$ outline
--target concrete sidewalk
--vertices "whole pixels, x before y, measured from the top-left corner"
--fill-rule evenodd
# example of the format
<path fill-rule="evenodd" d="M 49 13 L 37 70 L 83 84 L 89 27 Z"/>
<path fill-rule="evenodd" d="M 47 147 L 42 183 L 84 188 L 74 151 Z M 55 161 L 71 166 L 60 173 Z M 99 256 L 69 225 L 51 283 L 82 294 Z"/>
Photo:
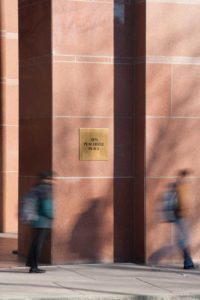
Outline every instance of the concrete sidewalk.
<path fill-rule="evenodd" d="M 104 299 L 124 299 L 122 300 L 136 299 L 200 299 L 200 270 L 185 271 L 178 267 L 150 267 L 131 264 L 81 264 L 79 265 L 45 266 L 47 272 L 43 274 L 29 274 L 27 268 L 23 267 L 0 269 L 0 299 L 92 299 L 97 300 Z"/>

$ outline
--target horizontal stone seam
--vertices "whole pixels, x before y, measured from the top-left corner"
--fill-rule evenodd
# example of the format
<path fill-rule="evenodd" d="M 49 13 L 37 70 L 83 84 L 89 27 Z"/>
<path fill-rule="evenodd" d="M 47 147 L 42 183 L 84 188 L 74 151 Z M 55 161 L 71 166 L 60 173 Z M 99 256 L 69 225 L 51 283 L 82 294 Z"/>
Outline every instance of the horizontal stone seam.
<path fill-rule="evenodd" d="M 36 116 L 38 117 L 26 117 L 20 118 L 20 121 L 27 120 L 46 120 L 53 119 L 51 120 L 62 119 L 90 119 L 88 120 L 95 119 L 103 119 L 120 120 L 132 120 L 136 119 L 134 117 L 124 116 L 115 116 L 111 117 L 103 116 L 56 116 L 40 117 Z"/>
<path fill-rule="evenodd" d="M 112 4 L 115 2 L 112 0 L 66 0 L 66 2 L 80 2 L 85 3 L 83 2 L 88 3 L 96 3 L 100 4 L 98 3 L 105 4 Z M 128 0 L 127 1 L 125 0 L 121 0 L 127 2 Z"/>
<path fill-rule="evenodd" d="M 147 3 L 156 3 L 171 4 L 179 4 L 194 5 L 200 5 L 200 0 L 146 0 Z M 143 0 L 139 1 L 137 2 L 145 3 L 145 1 Z"/>
<path fill-rule="evenodd" d="M 26 117 L 20 118 L 20 120 L 24 120 L 47 119 L 85 119 L 111 119 L 115 120 L 122 119 L 134 120 L 135 118 L 136 117 L 126 116 L 104 116 L 75 116 L 71 115 L 73 116 L 57 116 L 39 117 Z M 181 119 L 196 120 L 200 120 L 200 116 L 146 116 L 146 119 L 166 119 L 164 120 L 173 119 Z"/>
<path fill-rule="evenodd" d="M 18 173 L 20 171 L 14 170 L 13 171 L 11 170 L 9 171 L 0 171 L 0 174 L 9 173 Z"/>
<path fill-rule="evenodd" d="M 5 30 L 0 30 L 0 37 L 2 38 L 14 40 L 18 40 L 18 32 L 8 32 Z"/>
<path fill-rule="evenodd" d="M 146 176 L 146 179 L 175 179 L 179 177 L 175 176 L 161 176 L 157 175 L 159 176 Z M 188 179 L 200 179 L 200 177 L 198 176 L 188 176 Z"/>
<path fill-rule="evenodd" d="M 151 56 L 143 57 L 145 56 L 137 57 L 124 57 L 104 56 L 100 56 L 78 55 L 52 55 L 48 54 L 40 57 L 31 58 L 24 60 L 20 60 L 20 67 L 32 66 L 37 64 L 46 63 L 57 63 L 92 64 L 100 64 L 119 65 L 117 64 L 134 65 L 147 63 L 156 64 L 171 64 L 194 65 L 200 65 L 200 57 L 178 56 Z"/>
<path fill-rule="evenodd" d="M 134 63 L 137 58 L 134 56 L 124 56 L 106 55 L 95 55 L 77 54 L 72 54 L 54 53 L 53 51 L 52 56 L 53 54 L 53 60 L 57 60 L 58 62 L 61 58 L 63 62 L 64 61 L 81 62 L 88 62 L 92 61 L 93 62 L 107 62 L 111 63 L 116 62 L 123 62 Z"/>
<path fill-rule="evenodd" d="M 134 64 L 136 60 L 135 57 L 115 57 L 111 55 L 112 56 L 95 55 L 97 56 L 89 55 L 73 55 L 53 54 L 53 62 L 56 63 L 86 63 L 91 64 L 89 63 L 100 64 Z"/>
<path fill-rule="evenodd" d="M 187 64 L 194 65 L 199 65 L 200 63 L 200 57 L 196 57 L 182 56 L 146 56 L 146 63 L 163 64 L 184 64 L 189 65 Z"/>
<path fill-rule="evenodd" d="M 74 2 L 87 3 L 91 3 L 91 4 L 95 3 L 100 4 L 109 4 L 113 5 L 117 4 L 124 5 L 134 5 L 138 3 L 142 3 L 146 1 L 142 0 L 142 1 L 140 0 L 66 0 L 66 2 Z M 41 0 L 39 1 L 34 1 L 29 3 L 21 4 L 19 5 L 19 9 L 21 9 L 26 8 L 31 6 L 35 6 L 42 3 L 49 1 L 47 0 Z"/>
<path fill-rule="evenodd" d="M 125 4 L 131 5 L 131 4 L 150 3 L 164 3 L 180 4 L 195 4 L 199 5 L 200 3 L 200 1 L 198 0 L 66 0 L 66 2 L 76 2 L 89 3 L 108 4 Z M 32 2 L 19 5 L 19 9 L 24 8 L 31 6 L 37 5 L 49 1 L 47 0 L 42 0 L 38 1 L 34 1 Z"/>
<path fill-rule="evenodd" d="M 135 3 L 134 0 L 66 0 L 66 2 L 75 2 L 90 3 L 107 4 L 133 4 Z M 32 6 L 36 6 L 37 5 L 49 1 L 47 0 L 41 0 L 39 1 L 34 1 L 32 2 L 19 5 L 19 9 L 21 9 Z M 137 3 L 137 0 L 136 1 Z"/>
<path fill-rule="evenodd" d="M 76 64 L 86 64 L 90 65 L 89 64 L 106 65 L 133 65 L 133 63 L 119 62 L 112 63 L 106 62 L 97 62 L 81 61 L 77 61 Z M 54 60 L 53 62 L 58 64 L 61 63 L 67 63 L 71 64 L 69 63 L 73 64 L 75 62 L 67 61 L 62 61 Z"/>
<path fill-rule="evenodd" d="M 200 120 L 200 116 L 179 116 L 173 115 L 175 116 L 146 116 L 147 119 L 190 119 L 188 120 L 192 119 L 195 119 Z"/>
<path fill-rule="evenodd" d="M 65 0 L 68 2 L 78 2 L 95 3 L 108 4 L 112 4 L 116 5 L 114 4 L 129 5 L 133 5 L 139 3 L 144 2 L 144 0 L 143 1 L 139 0 Z"/>
<path fill-rule="evenodd" d="M 0 84 L 11 86 L 18 86 L 19 84 L 19 80 L 17 79 L 13 79 L 2 77 L 0 80 Z"/>
<path fill-rule="evenodd" d="M 135 179 L 135 177 L 133 176 L 82 176 L 84 177 L 78 176 L 54 176 L 54 178 L 59 180 L 62 179 L 72 180 L 87 179 Z M 30 176 L 22 175 L 24 176 L 20 176 L 20 178 L 35 178 L 38 176 Z"/>
<path fill-rule="evenodd" d="M 110 116 L 112 117 L 104 116 L 75 116 L 71 115 L 73 116 L 57 116 L 39 117 L 24 117 L 19 119 L 22 120 L 31 120 L 54 119 L 52 120 L 59 119 L 103 119 L 124 120 L 133 120 L 138 117 L 124 116 Z M 176 120 L 183 120 L 181 119 L 188 120 L 200 120 L 200 116 L 146 116 L 146 119 L 155 119 L 171 120 L 169 119 Z M 10 126 L 14 126 L 16 125 L 12 125 Z"/>
<path fill-rule="evenodd" d="M 132 64 L 132 63 L 136 64 L 141 63 L 156 63 L 179 64 L 200 64 L 200 57 L 180 56 L 158 56 L 150 55 L 137 57 L 131 56 L 133 57 L 119 57 L 111 55 L 82 55 L 70 54 L 72 55 L 62 54 L 52 53 L 52 55 L 50 54 L 44 54 L 46 55 L 31 58 L 20 60 L 20 65 L 26 65 L 30 64 L 41 63 L 42 61 L 45 62 L 50 59 L 52 59 L 54 63 L 55 62 L 71 62 L 76 63 L 78 62 L 83 63 L 83 62 L 87 63 L 91 62 L 98 63 L 127 63 Z"/>
<path fill-rule="evenodd" d="M 69 56 L 61 55 L 59 56 L 53 57 L 53 62 L 56 63 L 83 63 L 110 64 L 139 64 L 143 63 L 166 64 L 176 64 L 199 65 L 200 63 L 200 57 L 175 56 L 148 56 L 145 58 L 144 56 L 140 57 L 122 57 L 104 56 L 75 56 L 71 55 Z"/>
<path fill-rule="evenodd" d="M 63 116 L 55 115 L 57 116 L 53 116 L 53 119 L 67 119 L 71 118 L 76 119 L 131 119 L 132 121 L 133 117 L 129 116 L 65 116 L 61 115 Z"/>
<path fill-rule="evenodd" d="M 17 124 L 6 124 L 2 123 L 4 124 L 0 124 L 0 127 L 19 127 L 19 125 Z"/>
<path fill-rule="evenodd" d="M 131 5 L 129 4 L 133 4 L 136 2 L 133 0 L 66 0 L 66 2 L 74 2 L 89 3 L 107 4 L 122 4 L 127 5 L 125 4 Z M 137 0 L 136 1 L 137 3 Z"/>

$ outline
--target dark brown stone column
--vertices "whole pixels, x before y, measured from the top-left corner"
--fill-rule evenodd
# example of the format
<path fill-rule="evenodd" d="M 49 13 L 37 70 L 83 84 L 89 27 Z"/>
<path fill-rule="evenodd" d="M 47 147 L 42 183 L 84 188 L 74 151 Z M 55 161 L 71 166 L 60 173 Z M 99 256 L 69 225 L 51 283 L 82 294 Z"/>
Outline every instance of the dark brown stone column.
<path fill-rule="evenodd" d="M 51 170 L 52 166 L 52 83 L 51 50 L 51 0 L 43 1 L 19 1 L 19 55 L 20 63 L 19 80 L 20 84 L 19 89 L 19 142 L 19 197 L 36 181 L 36 177 L 39 172 L 46 170 Z M 19 253 L 26 253 L 30 238 L 29 229 L 20 223 L 19 230 Z M 48 246 L 46 256 L 50 262 L 51 245 Z"/>

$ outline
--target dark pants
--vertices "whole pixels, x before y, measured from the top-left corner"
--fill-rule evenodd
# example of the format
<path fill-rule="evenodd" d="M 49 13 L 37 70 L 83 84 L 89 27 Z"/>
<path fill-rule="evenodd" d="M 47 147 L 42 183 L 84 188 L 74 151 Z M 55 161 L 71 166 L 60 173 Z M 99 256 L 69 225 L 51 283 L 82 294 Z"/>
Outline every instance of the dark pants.
<path fill-rule="evenodd" d="M 48 233 L 48 229 L 46 228 L 37 228 L 31 245 L 27 259 L 27 261 L 26 265 L 32 268 L 36 268 L 38 267 L 38 263 L 40 256 L 43 244 L 46 237 Z"/>
<path fill-rule="evenodd" d="M 178 245 L 181 251 L 182 251 L 182 255 L 184 260 L 184 267 L 188 267 L 193 266 L 193 263 L 192 258 L 190 254 L 189 247 L 189 239 L 188 230 L 189 224 L 188 220 L 183 218 L 180 218 L 176 220 L 176 224 L 177 236 Z"/>

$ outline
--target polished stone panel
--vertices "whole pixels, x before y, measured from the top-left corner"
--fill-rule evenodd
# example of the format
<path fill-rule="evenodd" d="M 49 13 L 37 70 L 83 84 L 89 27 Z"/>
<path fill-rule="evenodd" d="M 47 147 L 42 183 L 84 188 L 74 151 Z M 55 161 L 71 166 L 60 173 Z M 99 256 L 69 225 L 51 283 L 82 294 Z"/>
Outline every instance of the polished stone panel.
<path fill-rule="evenodd" d="M 1 32 L 0 55 L 1 62 L 0 67 L 1 87 L 0 88 L 0 124 L 1 126 L 0 135 L 0 206 L 1 210 L 0 215 L 1 220 L 0 225 L 0 231 L 6 233 L 18 231 L 18 118 L 18 77 L 18 13 L 17 9 L 18 1 L 14 0 L 13 1 L 9 0 L 7 1 L 3 0 L 0 4 L 0 17 L 1 21 L 0 28 Z"/>
<path fill-rule="evenodd" d="M 170 224 L 163 223 L 160 208 L 161 200 L 167 183 L 176 180 L 177 176 L 177 171 L 184 168 L 188 168 L 193 171 L 190 177 L 192 186 L 191 206 L 195 205 L 191 219 L 191 243 L 192 253 L 194 260 L 198 259 L 198 247 L 199 241 L 197 231 L 199 228 L 199 223 L 196 211 L 199 204 L 198 196 L 199 190 L 198 183 L 200 163 L 199 156 L 199 146 L 200 142 L 198 130 L 199 126 L 199 53 L 199 18 L 200 6 L 189 3 L 173 3 L 173 0 L 168 3 L 158 3 L 150 1 L 147 5 L 147 29 L 146 42 L 147 58 L 146 89 L 147 95 L 146 101 L 145 126 L 146 130 L 145 137 L 145 164 L 146 164 L 144 189 L 146 201 L 145 213 L 146 227 L 146 258 L 148 262 L 159 263 L 176 263 L 182 260 L 181 256 L 176 244 L 175 228 Z"/>
<path fill-rule="evenodd" d="M 52 248 L 53 260 L 55 263 L 64 262 L 86 262 L 90 261 L 97 262 L 103 261 L 105 262 L 112 261 L 113 245 L 113 179 L 97 179 L 93 178 L 89 179 L 66 179 L 57 179 L 55 190 L 55 209 L 56 215 L 54 223 Z"/>
<path fill-rule="evenodd" d="M 127 117 L 131 118 L 135 115 L 136 97 L 136 90 L 134 86 L 135 81 L 134 80 L 135 75 L 134 68 L 133 64 L 129 63 L 125 64 L 126 63 L 122 64 L 115 64 L 114 69 L 114 115 L 117 117 Z"/>
<path fill-rule="evenodd" d="M 4 51 L 2 51 L 2 55 L 4 56 L 4 69 L 5 71 L 4 76 L 10 79 L 17 79 L 18 77 L 19 70 L 18 61 L 18 39 L 10 39 L 6 38 L 5 40 L 4 38 Z"/>
<path fill-rule="evenodd" d="M 12 233 L 17 231 L 18 229 L 18 172 L 9 173 L 7 172 L 4 176 L 4 201 L 3 210 L 4 216 L 3 220 L 4 220 L 3 228 L 3 232 L 10 232 Z M 15 250 L 17 249 L 12 249 Z"/>
<path fill-rule="evenodd" d="M 19 158 L 20 176 L 25 175 L 31 175 L 36 176 L 40 171 L 47 170 L 51 168 L 52 147 L 51 138 L 51 130 L 52 132 L 51 123 L 51 119 L 28 119 L 20 120 L 19 146 Z"/>
<path fill-rule="evenodd" d="M 199 146 L 200 140 L 199 133 L 200 119 L 155 119 L 157 118 L 147 120 L 147 132 L 146 136 L 147 140 L 147 172 L 148 176 L 174 176 L 176 173 L 176 171 L 182 168 L 192 168 L 197 176 L 199 176 L 200 165 L 199 154 Z"/>
<path fill-rule="evenodd" d="M 149 116 L 169 116 L 171 112 L 171 65 L 157 64 L 148 64 L 147 66 L 146 83 L 146 114 Z M 175 85 L 175 89 L 176 91 L 176 87 Z"/>
<path fill-rule="evenodd" d="M 23 42 L 19 44 L 19 50 L 20 59 L 28 59 L 49 54 L 51 51 L 51 37 L 50 39 L 51 31 L 51 1 L 47 0 L 48 1 L 34 1 L 29 5 L 21 5 L 19 8 L 19 30 L 20 38 Z"/>
<path fill-rule="evenodd" d="M 136 198 L 135 182 L 135 178 L 114 178 L 114 187 L 113 191 L 114 195 L 114 201 L 113 205 L 114 209 L 114 259 L 116 262 L 133 261 L 135 260 L 135 246 L 135 242 L 137 237 L 135 234 L 135 226 L 139 225 L 134 217 Z"/>
<path fill-rule="evenodd" d="M 11 232 L 12 233 L 17 231 L 18 225 L 18 173 L 16 172 L 5 172 L 0 174 L 0 195 L 1 199 L 5 200 L 0 202 L 1 209 L 1 213 L 0 228 L 1 232 L 7 233 Z M 1 256 L 1 251 L 0 254 Z"/>
<path fill-rule="evenodd" d="M 17 15 L 18 7 L 18 0 L 1 0 L 2 13 L 1 20 L 1 27 L 2 29 L 6 29 L 7 32 L 18 32 L 18 19 Z"/>
<path fill-rule="evenodd" d="M 123 261 L 150 261 L 165 244 L 172 245 L 173 232 L 170 225 L 161 223 L 157 209 L 165 184 L 176 175 L 177 170 L 183 167 L 193 168 L 193 177 L 196 181 L 195 192 L 196 212 L 198 207 L 199 147 L 199 88 L 199 43 L 199 5 L 179 4 L 138 1 L 134 2 L 112 1 L 74 1 L 54 0 L 50 9 L 50 1 L 24 1 L 20 2 L 20 17 L 22 22 L 20 55 L 22 59 L 20 101 L 20 195 L 27 185 L 27 176 L 34 176 L 41 169 L 52 168 L 56 171 L 57 181 L 54 191 L 56 217 L 53 225 L 52 244 L 48 241 L 54 263 L 72 262 Z M 108 161 L 79 161 L 79 128 L 109 128 L 110 139 Z M 194 254 L 198 247 L 198 214 L 196 214 L 192 229 L 195 236 L 192 240 Z M 25 227 L 21 229 L 20 245 L 23 246 L 23 236 L 31 237 Z M 178 258 L 176 252 L 171 260 Z M 51 44 L 53 54 L 51 59 Z"/>
<path fill-rule="evenodd" d="M 5 127 L 4 128 L 3 136 L 4 144 L 4 171 L 8 172 L 9 171 L 18 171 L 18 126 L 7 126 Z"/>
<path fill-rule="evenodd" d="M 200 21 L 199 17 L 200 11 L 200 5 L 184 4 L 151 3 L 147 3 L 147 54 L 150 55 L 173 56 L 180 56 L 199 57 L 200 49 L 199 42 L 199 33 Z"/>
<path fill-rule="evenodd" d="M 20 68 L 20 100 L 19 98 L 20 104 L 20 114 L 21 118 L 36 118 L 34 119 L 43 118 L 50 118 L 52 110 L 51 98 L 52 94 L 51 85 L 51 62 L 50 57 L 46 57 L 48 58 L 38 60 L 31 64 L 25 62 Z"/>
<path fill-rule="evenodd" d="M 70 54 L 101 55 L 113 55 L 113 4 L 111 3 L 100 2 L 76 1 L 54 0 L 52 4 L 53 18 L 53 50 L 55 53 Z"/>
<path fill-rule="evenodd" d="M 93 64 L 85 63 L 75 64 L 62 62 L 64 63 L 54 63 L 53 68 L 54 77 L 53 86 L 53 95 L 55 100 L 53 104 L 54 115 L 59 116 L 113 116 L 113 96 L 113 65 L 109 64 Z"/>
<path fill-rule="evenodd" d="M 11 86 L 4 84 L 2 87 L 2 95 L 3 103 L 2 107 L 3 123 L 9 125 L 18 125 L 18 114 L 19 110 L 18 95 L 18 86 Z"/>
<path fill-rule="evenodd" d="M 173 68 L 172 87 L 173 85 L 172 92 L 172 113 L 174 116 L 185 117 L 200 117 L 200 88 L 199 90 L 200 82 L 200 65 L 174 65 Z"/>
<path fill-rule="evenodd" d="M 115 176 L 130 177 L 135 176 L 135 145 L 134 141 L 135 137 L 135 132 L 134 119 L 130 118 L 116 118 L 114 124 L 114 168 Z"/>
<path fill-rule="evenodd" d="M 135 6 L 135 34 L 134 32 L 135 38 L 135 50 L 134 50 L 136 58 L 137 57 L 144 57 L 146 54 L 146 21 L 147 23 L 146 16 L 147 18 L 146 11 L 146 3 L 142 2 L 138 2 Z"/>
<path fill-rule="evenodd" d="M 53 229 L 53 261 L 113 261 L 127 261 L 133 258 L 132 253 L 133 238 L 128 238 L 132 233 L 133 199 L 127 195 L 134 193 L 131 184 L 134 174 L 134 146 L 133 142 L 134 130 L 134 86 L 133 82 L 134 72 L 133 66 L 134 46 L 134 22 L 132 5 L 121 6 L 109 1 L 103 2 L 89 1 L 71 1 L 55 0 L 53 4 L 53 167 L 58 177 L 58 185 L 55 190 L 57 213 L 62 215 L 65 211 L 71 211 L 68 219 L 64 217 L 60 221 L 56 219 Z M 79 161 L 79 128 L 109 128 L 108 161 Z M 98 217 L 100 215 L 106 218 L 102 224 Z M 85 247 L 86 240 L 92 247 Z M 70 191 L 65 190 L 64 194 L 60 194 L 63 188 Z M 116 9 L 120 9 L 121 13 L 116 14 Z M 124 201 L 120 200 L 124 197 Z M 89 226 L 92 230 L 88 230 Z"/>
<path fill-rule="evenodd" d="M 114 53 L 116 58 L 121 57 L 134 57 L 134 52 L 136 45 L 135 34 L 137 13 L 134 5 L 125 1 L 117 1 L 113 1 L 114 5 L 114 42 L 113 40 L 114 46 Z"/>
<path fill-rule="evenodd" d="M 146 245 L 145 210 L 145 180 L 144 182 L 145 174 L 145 169 L 146 161 L 145 157 L 146 145 L 146 141 L 145 137 L 146 129 L 145 115 L 146 111 L 146 97 L 145 99 L 146 91 L 146 64 L 143 63 L 135 65 L 134 69 L 135 75 L 134 79 L 135 101 L 135 132 L 133 141 L 134 145 L 135 155 L 134 159 L 135 161 L 135 196 L 133 216 L 134 222 L 133 231 L 134 241 L 134 246 L 133 253 L 134 261 L 140 262 L 144 262 L 146 259 Z M 139 225 L 140 230 L 137 229 Z"/>

